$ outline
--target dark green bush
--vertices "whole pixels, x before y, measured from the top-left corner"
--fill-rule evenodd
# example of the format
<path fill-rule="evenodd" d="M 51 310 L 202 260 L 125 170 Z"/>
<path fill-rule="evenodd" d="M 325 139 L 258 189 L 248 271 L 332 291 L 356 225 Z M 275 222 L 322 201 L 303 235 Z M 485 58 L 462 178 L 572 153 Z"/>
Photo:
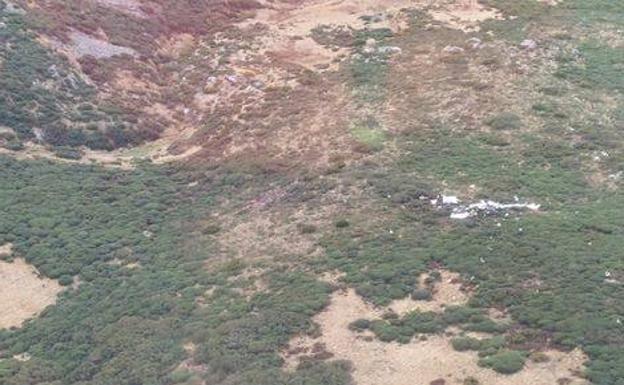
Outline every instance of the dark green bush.
<path fill-rule="evenodd" d="M 480 381 L 477 379 L 473 377 L 466 377 L 462 382 L 463 385 L 480 385 Z"/>
<path fill-rule="evenodd" d="M 366 319 L 358 319 L 350 324 L 349 327 L 352 330 L 359 331 L 363 331 L 370 328 L 371 324 L 371 321 Z"/>
<path fill-rule="evenodd" d="M 412 299 L 419 301 L 430 301 L 432 298 L 432 294 L 430 290 L 426 289 L 417 289 L 411 294 Z"/>
<path fill-rule="evenodd" d="M 454 349 L 458 351 L 466 351 L 470 350 L 477 351 L 481 349 L 481 341 L 477 339 L 469 337 L 459 337 L 451 339 L 451 343 Z"/>
<path fill-rule="evenodd" d="M 298 223 L 297 228 L 300 234 L 310 234 L 314 233 L 318 230 L 317 226 L 316 226 L 312 224 Z"/>
<path fill-rule="evenodd" d="M 399 328 L 388 323 L 384 321 L 373 321 L 371 325 L 371 329 L 379 339 L 384 342 L 390 342 L 399 339 L 400 335 Z"/>
<path fill-rule="evenodd" d="M 491 368 L 496 371 L 502 374 L 513 374 L 523 369 L 526 359 L 526 353 L 518 351 L 503 351 L 481 359 L 479 362 L 480 365 Z"/>
<path fill-rule="evenodd" d="M 5 143 L 4 147 L 12 151 L 20 151 L 24 149 L 25 147 L 23 143 L 21 141 L 17 140 L 10 140 Z"/>
<path fill-rule="evenodd" d="M 72 148 L 66 147 L 56 147 L 54 150 L 55 155 L 61 158 L 73 160 L 78 160 L 82 158 L 83 154 L 79 149 Z"/>
<path fill-rule="evenodd" d="M 350 225 L 349 221 L 345 219 L 342 219 L 335 222 L 335 227 L 340 228 L 345 228 L 349 226 Z"/>

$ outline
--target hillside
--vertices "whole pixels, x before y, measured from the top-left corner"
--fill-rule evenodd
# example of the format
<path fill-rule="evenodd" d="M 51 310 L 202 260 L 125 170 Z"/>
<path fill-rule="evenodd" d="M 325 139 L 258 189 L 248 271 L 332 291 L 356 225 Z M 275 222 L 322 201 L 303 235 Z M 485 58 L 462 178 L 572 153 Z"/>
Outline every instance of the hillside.
<path fill-rule="evenodd" d="M 624 139 L 624 3 L 608 0 L 74 0 L 0 0 L 0 385 L 529 385 L 624 385 Z"/>

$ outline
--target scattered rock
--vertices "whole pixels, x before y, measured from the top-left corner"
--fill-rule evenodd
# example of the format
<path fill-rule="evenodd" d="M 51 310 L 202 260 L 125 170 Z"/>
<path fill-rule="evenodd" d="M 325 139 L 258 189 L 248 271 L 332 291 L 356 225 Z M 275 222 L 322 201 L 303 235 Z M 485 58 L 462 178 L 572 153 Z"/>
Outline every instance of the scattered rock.
<path fill-rule="evenodd" d="M 444 52 L 454 54 L 460 53 L 464 52 L 464 49 L 460 47 L 454 46 L 446 46 L 443 50 Z"/>
<path fill-rule="evenodd" d="M 444 205 L 456 205 L 460 203 L 460 201 L 458 197 L 454 196 L 438 195 L 436 198 L 431 200 L 431 204 L 435 206 Z"/>
<path fill-rule="evenodd" d="M 467 205 L 459 205 L 459 200 L 455 197 L 452 196 L 446 197 L 441 196 L 440 198 L 431 201 L 432 204 L 439 207 L 446 206 L 455 206 L 450 214 L 450 218 L 455 219 L 466 219 L 480 214 L 485 215 L 495 215 L 503 213 L 507 218 L 509 215 L 508 210 L 518 210 L 527 209 L 531 211 L 537 211 L 541 208 L 539 204 L 524 202 L 520 202 L 519 198 L 515 197 L 514 203 L 502 203 L 489 200 L 482 200 L 478 202 Z"/>
<path fill-rule="evenodd" d="M 79 31 L 74 31 L 69 34 L 71 41 L 71 45 L 70 49 L 75 52 L 76 56 L 81 57 L 88 56 L 92 56 L 98 59 L 123 55 L 138 56 L 137 52 L 131 48 L 116 45 L 109 42 L 89 35 Z"/>
<path fill-rule="evenodd" d="M 213 76 L 211 76 L 207 79 L 205 87 L 204 88 L 204 93 L 210 94 L 218 91 L 218 86 L 219 82 L 217 78 Z"/>
<path fill-rule="evenodd" d="M 465 42 L 473 49 L 478 49 L 484 46 L 481 39 L 474 37 L 473 37 L 469 39 Z"/>
<path fill-rule="evenodd" d="M 266 88 L 266 84 L 262 81 L 258 80 L 254 80 L 251 82 L 251 86 L 259 90 L 262 90 Z"/>
<path fill-rule="evenodd" d="M 520 47 L 527 50 L 532 50 L 537 48 L 537 44 L 534 40 L 530 39 L 525 39 L 520 43 Z"/>
<path fill-rule="evenodd" d="M 4 9 L 0 8 L 0 10 L 1 10 L 9 14 L 25 15 L 26 11 L 17 5 L 9 1 L 4 1 L 5 5 Z"/>
<path fill-rule="evenodd" d="M 384 54 L 400 54 L 402 53 L 402 49 L 400 47 L 392 46 L 383 46 L 378 48 L 378 52 Z"/>

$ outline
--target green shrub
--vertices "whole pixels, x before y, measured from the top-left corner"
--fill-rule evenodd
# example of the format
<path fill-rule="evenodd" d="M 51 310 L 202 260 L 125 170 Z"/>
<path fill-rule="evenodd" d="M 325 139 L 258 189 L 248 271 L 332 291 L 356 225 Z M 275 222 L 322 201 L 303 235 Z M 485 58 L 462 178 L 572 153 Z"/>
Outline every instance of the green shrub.
<path fill-rule="evenodd" d="M 542 352 L 534 352 L 529 357 L 532 362 L 539 363 L 543 363 L 548 362 L 550 361 L 550 357 L 546 354 Z"/>
<path fill-rule="evenodd" d="M 204 228 L 203 233 L 207 235 L 213 235 L 218 233 L 221 231 L 221 227 L 219 225 L 215 224 L 209 224 Z"/>
<path fill-rule="evenodd" d="M 501 324 L 497 323 L 492 320 L 488 318 L 483 317 L 479 319 L 474 322 L 469 323 L 464 326 L 465 330 L 487 333 L 492 333 L 492 334 L 504 332 L 507 328 L 506 325 Z"/>
<path fill-rule="evenodd" d="M 314 233 L 318 230 L 317 226 L 316 226 L 312 224 L 298 223 L 297 228 L 300 234 L 310 234 Z"/>
<path fill-rule="evenodd" d="M 370 328 L 371 324 L 371 321 L 366 319 L 359 319 L 355 321 L 354 321 L 349 325 L 349 329 L 356 331 L 363 331 Z"/>
<path fill-rule="evenodd" d="M 442 317 L 445 323 L 450 325 L 467 323 L 472 319 L 477 316 L 481 316 L 482 312 L 481 310 L 467 307 L 463 306 L 450 306 L 445 309 Z"/>
<path fill-rule="evenodd" d="M 74 281 L 72 276 L 68 275 L 62 275 L 58 280 L 61 285 L 66 286 L 71 285 Z"/>
<path fill-rule="evenodd" d="M 371 325 L 371 329 L 380 340 L 384 342 L 389 342 L 398 340 L 400 336 L 399 330 L 400 329 L 384 321 L 374 321 Z"/>
<path fill-rule="evenodd" d="M 488 133 L 490 134 L 484 134 L 480 136 L 481 141 L 486 144 L 491 146 L 498 147 L 503 147 L 508 146 L 511 144 L 507 139 L 502 136 L 498 134 L 492 133 Z"/>
<path fill-rule="evenodd" d="M 58 147 L 54 149 L 54 151 L 55 155 L 59 157 L 64 159 L 77 160 L 81 159 L 83 155 L 81 151 L 77 149 L 73 148 L 65 147 Z"/>
<path fill-rule="evenodd" d="M 505 112 L 494 116 L 486 120 L 486 124 L 492 128 L 496 130 L 516 130 L 522 128 L 523 123 L 521 118 L 517 115 L 509 112 Z"/>
<path fill-rule="evenodd" d="M 463 385 L 480 385 L 480 381 L 477 379 L 473 377 L 466 377 L 462 382 Z"/>
<path fill-rule="evenodd" d="M 430 301 L 432 298 L 432 294 L 430 290 L 426 289 L 416 289 L 412 294 L 411 296 L 413 300 L 420 301 Z"/>
<path fill-rule="evenodd" d="M 523 369 L 526 359 L 526 353 L 518 351 L 503 351 L 481 359 L 478 363 L 482 366 L 488 367 L 502 374 L 513 374 Z"/>
<path fill-rule="evenodd" d="M 12 151 L 20 151 L 24 149 L 25 148 L 23 143 L 21 141 L 17 140 L 11 140 L 7 142 L 6 142 L 4 146 L 6 148 Z"/>
<path fill-rule="evenodd" d="M 473 351 L 477 351 L 481 349 L 481 341 L 477 339 L 469 337 L 460 337 L 451 339 L 451 343 L 454 349 L 458 351 L 467 351 L 471 350 Z"/>
<path fill-rule="evenodd" d="M 345 228 L 349 226 L 350 225 L 349 221 L 345 219 L 342 219 L 335 222 L 335 227 L 338 228 Z"/>
<path fill-rule="evenodd" d="M 437 314 L 433 312 L 422 312 L 416 311 L 407 314 L 403 319 L 404 328 L 412 335 L 419 333 L 433 334 L 441 332 L 445 329 L 445 325 Z"/>
<path fill-rule="evenodd" d="M 170 381 L 174 384 L 180 384 L 186 382 L 191 378 L 192 374 L 192 373 L 186 370 L 174 370 L 169 376 Z"/>

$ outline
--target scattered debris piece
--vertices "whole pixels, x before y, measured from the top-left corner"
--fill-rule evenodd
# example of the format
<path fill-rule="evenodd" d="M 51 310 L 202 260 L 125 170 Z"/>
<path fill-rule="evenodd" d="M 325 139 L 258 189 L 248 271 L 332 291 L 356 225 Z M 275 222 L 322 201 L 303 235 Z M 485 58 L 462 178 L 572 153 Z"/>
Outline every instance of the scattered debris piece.
<path fill-rule="evenodd" d="M 508 210 L 518 210 L 527 209 L 531 211 L 538 211 L 541 205 L 535 203 L 521 202 L 518 197 L 514 197 L 514 203 L 502 203 L 491 200 L 482 200 L 478 202 L 467 205 L 460 205 L 460 199 L 456 196 L 452 196 L 438 195 L 437 198 L 431 200 L 431 204 L 439 208 L 453 208 L 449 218 L 456 219 L 465 219 L 479 215 L 493 215 L 502 214 L 506 217 L 510 216 Z M 522 232 L 523 228 L 518 230 Z M 498 224 L 499 228 L 502 225 Z"/>
<path fill-rule="evenodd" d="M 485 215 L 494 215 L 498 214 L 502 211 L 518 209 L 527 209 L 531 211 L 537 211 L 540 209 L 541 205 L 534 203 L 501 203 L 490 200 L 481 200 L 480 202 L 474 203 L 467 206 L 462 206 L 454 208 L 450 216 L 453 219 L 464 219 L 476 216 L 480 214 Z"/>

